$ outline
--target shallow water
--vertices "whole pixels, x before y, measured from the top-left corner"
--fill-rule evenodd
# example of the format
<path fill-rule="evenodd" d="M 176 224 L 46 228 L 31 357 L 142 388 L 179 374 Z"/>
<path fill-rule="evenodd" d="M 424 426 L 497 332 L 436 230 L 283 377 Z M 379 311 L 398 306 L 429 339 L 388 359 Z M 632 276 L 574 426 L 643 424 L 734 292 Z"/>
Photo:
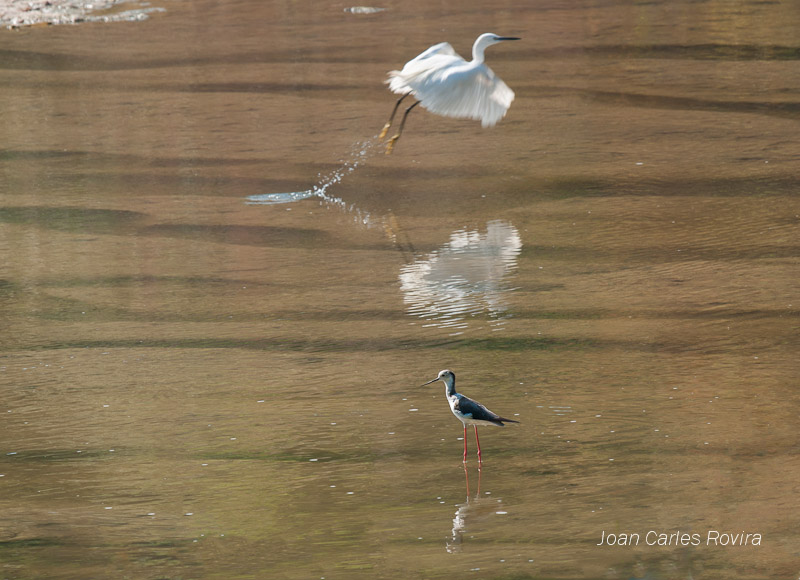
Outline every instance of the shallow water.
<path fill-rule="evenodd" d="M 785 578 L 798 576 L 797 438 L 798 94 L 798 15 L 788 4 L 707 2 L 497 4 L 389 2 L 377 14 L 307 3 L 175 2 L 145 22 L 0 31 L 4 142 L 0 151 L 0 299 L 4 332 L 0 336 L 0 506 L 0 557 L 3 578 Z M 381 83 L 386 71 L 445 38 L 463 55 L 486 28 L 524 40 L 490 49 L 487 61 L 518 95 L 506 118 L 492 130 L 415 110 L 391 157 L 374 140 L 395 100 Z M 480 431 L 484 462 L 478 471 L 472 432 L 466 469 L 461 464 L 462 426 L 450 415 L 441 384 L 419 388 L 445 367 L 456 371 L 462 391 L 521 424 Z M 761 534 L 760 545 L 708 545 L 713 532 Z M 640 537 L 638 545 L 597 546 L 604 535 Z"/>

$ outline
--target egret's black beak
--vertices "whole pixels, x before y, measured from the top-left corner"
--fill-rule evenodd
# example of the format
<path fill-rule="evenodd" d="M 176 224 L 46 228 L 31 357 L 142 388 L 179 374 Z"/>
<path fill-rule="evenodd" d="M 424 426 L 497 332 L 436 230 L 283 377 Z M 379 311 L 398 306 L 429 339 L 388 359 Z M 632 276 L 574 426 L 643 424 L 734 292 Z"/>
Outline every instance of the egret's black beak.
<path fill-rule="evenodd" d="M 425 383 L 422 385 L 420 386 L 425 386 L 437 381 L 438 379 L 439 381 L 439 377 L 438 377 L 434 379 Z"/>
<path fill-rule="evenodd" d="M 498 38 L 495 40 L 501 41 L 518 40 L 522 39 L 519 37 L 496 37 Z"/>

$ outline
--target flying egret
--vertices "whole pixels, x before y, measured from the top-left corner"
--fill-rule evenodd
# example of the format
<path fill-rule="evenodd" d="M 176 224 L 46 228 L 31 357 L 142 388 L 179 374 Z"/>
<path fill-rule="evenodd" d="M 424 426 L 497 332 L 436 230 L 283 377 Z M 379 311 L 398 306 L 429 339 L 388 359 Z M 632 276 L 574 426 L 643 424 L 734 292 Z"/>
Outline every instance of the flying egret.
<path fill-rule="evenodd" d="M 455 374 L 451 371 L 446 369 L 439 372 L 438 376 L 422 386 L 430 384 L 441 379 L 446 385 L 446 394 L 452 413 L 462 422 L 464 429 L 464 448 L 463 461 L 466 462 L 467 452 L 467 425 L 473 425 L 475 433 L 479 462 L 482 462 L 477 429 L 478 425 L 485 425 L 504 426 L 503 422 L 519 423 L 519 421 L 504 418 L 489 410 L 483 405 L 455 391 Z"/>
<path fill-rule="evenodd" d="M 411 94 L 418 100 L 406 109 L 397 132 L 387 143 L 386 154 L 390 154 L 396 142 L 401 135 L 408 115 L 415 106 L 419 105 L 433 113 L 444 116 L 480 120 L 484 128 L 494 126 L 505 114 L 514 99 L 514 93 L 484 62 L 484 53 L 486 48 L 501 41 L 518 40 L 518 37 L 505 37 L 490 33 L 484 33 L 477 38 L 472 49 L 472 60 L 468 62 L 456 53 L 452 46 L 446 42 L 436 44 L 405 64 L 402 70 L 389 72 L 387 82 L 392 92 L 401 95 L 379 137 L 382 140 L 386 136 L 401 102 Z"/>

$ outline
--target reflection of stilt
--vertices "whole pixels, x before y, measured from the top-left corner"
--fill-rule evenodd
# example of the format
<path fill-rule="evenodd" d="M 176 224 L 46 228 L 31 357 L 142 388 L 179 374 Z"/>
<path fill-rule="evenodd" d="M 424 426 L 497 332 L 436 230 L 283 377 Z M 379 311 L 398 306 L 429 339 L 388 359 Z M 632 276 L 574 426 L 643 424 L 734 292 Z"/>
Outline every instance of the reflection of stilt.
<path fill-rule="evenodd" d="M 480 496 L 481 484 L 482 470 L 480 466 L 478 468 L 478 475 L 477 488 L 473 501 L 471 498 L 468 468 L 465 463 L 463 466 L 465 476 L 466 498 L 464 504 L 457 504 L 457 509 L 454 515 L 451 537 L 446 543 L 446 550 L 450 553 L 458 553 L 461 549 L 462 539 L 463 534 L 466 530 L 466 520 L 467 516 L 474 508 L 478 506 L 481 500 Z"/>
<path fill-rule="evenodd" d="M 480 466 L 482 465 L 482 461 L 481 450 L 479 442 L 477 425 L 473 425 L 475 434 L 477 448 L 477 452 L 479 463 L 479 474 L 480 472 Z"/>
<path fill-rule="evenodd" d="M 466 464 L 462 464 L 464 470 L 465 476 L 466 498 L 467 504 L 470 500 L 470 487 L 469 480 L 468 469 Z M 478 474 L 478 478 L 477 489 L 475 496 L 475 500 L 478 500 L 480 495 L 481 482 L 482 472 L 482 467 L 483 466 L 479 465 L 477 470 Z"/>
<path fill-rule="evenodd" d="M 446 542 L 446 549 L 448 553 L 456 553 L 461 551 L 462 537 L 466 523 L 465 519 L 470 506 L 470 491 L 468 469 L 466 464 L 463 464 L 464 474 L 465 474 L 466 498 L 464 504 L 457 504 L 457 509 L 453 518 L 452 523 L 451 537 Z"/>

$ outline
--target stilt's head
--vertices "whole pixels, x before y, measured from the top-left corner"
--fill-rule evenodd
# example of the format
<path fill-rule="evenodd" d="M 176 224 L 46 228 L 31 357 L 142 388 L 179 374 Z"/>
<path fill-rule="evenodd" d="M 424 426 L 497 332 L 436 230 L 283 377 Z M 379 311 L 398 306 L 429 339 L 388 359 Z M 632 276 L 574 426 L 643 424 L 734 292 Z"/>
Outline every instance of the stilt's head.
<path fill-rule="evenodd" d="M 455 376 L 453 372 L 446 369 L 439 372 L 438 376 L 435 379 L 434 378 L 421 386 L 425 386 L 441 379 L 449 389 L 453 387 L 455 382 Z"/>
<path fill-rule="evenodd" d="M 484 52 L 486 48 L 492 45 L 503 41 L 514 40 L 519 40 L 519 37 L 506 37 L 491 33 L 484 33 L 477 38 L 473 46 L 473 60 L 479 62 L 484 62 Z"/>

